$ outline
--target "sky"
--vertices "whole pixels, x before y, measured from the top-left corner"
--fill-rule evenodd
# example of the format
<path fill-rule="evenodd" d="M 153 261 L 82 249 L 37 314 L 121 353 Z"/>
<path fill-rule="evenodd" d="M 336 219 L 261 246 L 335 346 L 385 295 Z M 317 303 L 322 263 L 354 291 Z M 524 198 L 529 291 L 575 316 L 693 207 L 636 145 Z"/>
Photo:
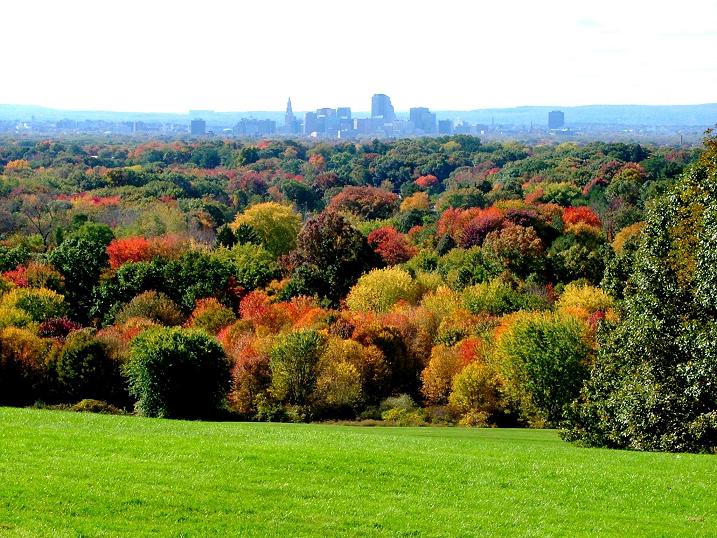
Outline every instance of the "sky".
<path fill-rule="evenodd" d="M 223 111 L 283 110 L 290 95 L 296 112 L 323 107 L 349 106 L 356 111 L 369 111 L 371 94 L 388 93 L 397 111 L 423 105 L 435 110 L 461 110 L 528 105 L 641 104 L 692 104 L 717 102 L 717 0 L 539 0 L 252 0 L 201 0 L 2 0 L 2 26 L 0 30 L 0 103 L 37 105 L 63 109 L 176 112 L 200 109 Z"/>

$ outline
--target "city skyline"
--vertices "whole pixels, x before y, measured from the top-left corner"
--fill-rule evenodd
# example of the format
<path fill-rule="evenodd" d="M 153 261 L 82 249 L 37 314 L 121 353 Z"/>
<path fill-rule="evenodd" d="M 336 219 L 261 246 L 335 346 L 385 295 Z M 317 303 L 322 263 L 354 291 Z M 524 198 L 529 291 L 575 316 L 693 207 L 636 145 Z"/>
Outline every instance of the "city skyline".
<path fill-rule="evenodd" d="M 315 110 L 341 95 L 340 105 L 363 111 L 365 95 L 382 93 L 393 96 L 395 110 L 406 110 L 418 104 L 434 110 L 464 110 L 539 105 L 571 106 L 595 104 L 693 104 L 714 102 L 717 83 L 717 58 L 704 52 L 717 46 L 717 34 L 712 23 L 717 17 L 717 1 L 691 0 L 676 7 L 655 5 L 644 0 L 629 3 L 612 0 L 580 3 L 559 0 L 543 3 L 513 0 L 498 5 L 452 1 L 440 6 L 402 1 L 388 3 L 371 0 L 336 3 L 318 0 L 310 5 L 280 0 L 234 5 L 208 0 L 198 9 L 188 2 L 116 2 L 30 0 L 2 6 L 8 25 L 0 36 L 2 49 L 21 51 L 4 57 L 5 82 L 0 88 L 0 103 L 29 104 L 56 108 L 134 112 L 185 112 L 190 109 L 235 110 L 274 110 L 292 94 L 296 111 Z"/>

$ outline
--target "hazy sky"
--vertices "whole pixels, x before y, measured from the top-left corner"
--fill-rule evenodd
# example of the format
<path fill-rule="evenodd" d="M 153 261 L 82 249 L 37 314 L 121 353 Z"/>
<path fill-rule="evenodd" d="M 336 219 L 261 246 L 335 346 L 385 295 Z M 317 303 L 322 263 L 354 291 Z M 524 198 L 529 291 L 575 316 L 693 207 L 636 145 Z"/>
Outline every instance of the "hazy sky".
<path fill-rule="evenodd" d="M 297 111 L 326 106 L 350 106 L 355 110 L 369 110 L 372 93 L 387 93 L 399 111 L 422 105 L 437 109 L 466 109 L 538 104 L 563 106 L 604 103 L 679 104 L 717 102 L 717 0 L 555 0 L 431 0 L 223 0 L 2 0 L 0 38 L 0 103 L 35 104 L 60 108 L 184 112 L 189 109 L 240 110 L 281 110 L 290 95 Z"/>

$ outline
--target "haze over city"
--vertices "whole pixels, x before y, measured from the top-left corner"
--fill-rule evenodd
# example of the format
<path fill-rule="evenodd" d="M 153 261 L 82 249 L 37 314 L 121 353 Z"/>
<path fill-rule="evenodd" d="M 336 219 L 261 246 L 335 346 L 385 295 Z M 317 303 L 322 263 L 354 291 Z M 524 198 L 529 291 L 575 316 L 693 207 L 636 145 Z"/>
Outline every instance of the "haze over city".
<path fill-rule="evenodd" d="M 179 112 L 195 109 L 230 110 L 279 110 L 291 94 L 296 110 L 310 110 L 329 105 L 366 110 L 367 95 L 382 92 L 393 96 L 397 111 L 416 106 L 456 110 L 524 105 L 643 104 L 692 104 L 714 102 L 717 83 L 717 58 L 710 53 L 716 42 L 717 1 L 699 0 L 684 2 L 678 6 L 648 2 L 546 2 L 508 1 L 501 4 L 451 1 L 442 3 L 361 1 L 301 3 L 277 0 L 236 4 L 207 0 L 200 7 L 191 2 L 87 1 L 56 2 L 38 0 L 3 4 L 3 18 L 9 22 L 0 35 L 0 45 L 7 53 L 4 58 L 5 83 L 0 87 L 0 103 L 41 105 L 64 109 Z"/>

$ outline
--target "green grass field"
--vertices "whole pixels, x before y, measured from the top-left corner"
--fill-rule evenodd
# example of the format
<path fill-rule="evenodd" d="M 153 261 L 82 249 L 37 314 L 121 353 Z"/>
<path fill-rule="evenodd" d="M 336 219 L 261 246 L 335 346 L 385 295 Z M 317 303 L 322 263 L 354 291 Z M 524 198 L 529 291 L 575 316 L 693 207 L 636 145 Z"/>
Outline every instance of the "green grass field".
<path fill-rule="evenodd" d="M 186 422 L 36 410 L 0 408 L 0 536 L 350 536 L 361 535 L 384 536 L 713 536 L 717 535 L 717 461 L 714 456 L 637 453 L 577 448 L 561 441 L 554 431 L 445 428 L 378 428 L 314 425 Z"/>

